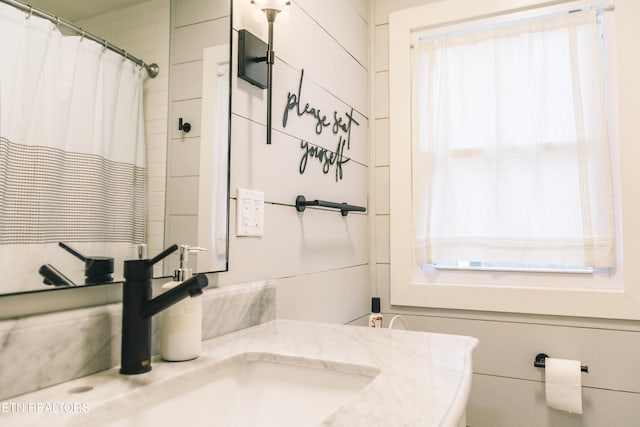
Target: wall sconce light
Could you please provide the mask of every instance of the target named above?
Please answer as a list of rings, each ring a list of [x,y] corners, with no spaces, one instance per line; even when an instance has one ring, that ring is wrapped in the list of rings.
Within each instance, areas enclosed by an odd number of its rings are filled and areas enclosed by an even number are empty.
[[[267,90],[267,144],[271,144],[272,114],[272,80],[275,55],[273,48],[273,26],[277,16],[281,16],[281,19],[288,19],[290,4],[290,0],[251,0],[254,18],[259,18],[263,11],[268,21],[268,45],[264,47],[264,42],[246,30],[239,30],[238,57],[238,76],[252,84]]]

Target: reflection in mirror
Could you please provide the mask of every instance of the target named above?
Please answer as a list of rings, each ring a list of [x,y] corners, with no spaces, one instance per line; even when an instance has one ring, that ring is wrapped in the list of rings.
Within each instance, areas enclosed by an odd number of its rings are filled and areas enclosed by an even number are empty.
[[[149,63],[156,62],[161,66],[158,78],[150,79],[141,67],[79,34],[73,34],[52,22],[12,7],[13,0],[0,0],[0,43],[4,62],[0,79],[0,265],[0,295],[96,283],[122,280],[123,260],[137,257],[137,244],[146,243],[151,257],[172,243],[205,247],[209,250],[190,266],[196,271],[221,271],[227,269],[228,199],[229,86],[230,0],[212,0],[211,11],[217,3],[222,11],[210,19],[226,24],[225,37],[213,61],[203,54],[198,60],[190,60],[192,68],[200,67],[200,92],[189,96],[202,102],[202,115],[189,120],[194,129],[186,136],[174,129],[173,114],[178,114],[173,95],[170,115],[167,94],[179,93],[184,82],[174,80],[176,62],[168,63],[170,39],[179,28],[170,29],[169,13],[177,17],[169,0],[129,0],[105,1],[31,0],[33,6],[76,25]],[[180,190],[184,197],[194,194],[189,211],[180,213],[196,225],[187,232],[171,223],[172,209],[179,201],[174,180],[176,170],[170,146],[176,140],[194,142],[199,148],[190,162],[203,162],[190,172],[189,186]],[[174,261],[155,271],[156,275],[174,270]],[[188,1],[175,2],[188,8],[203,2]],[[215,70],[204,72],[202,66]]]
[[[228,194],[229,188],[228,167],[211,167],[218,162],[228,162],[229,153],[227,141],[229,137],[230,107],[229,103],[230,95],[230,43],[223,43],[217,46],[211,46],[204,49],[203,55],[202,120],[202,132],[199,157],[200,163],[199,167],[200,173],[199,181],[197,239],[198,245],[210,245],[209,250],[198,254],[196,271],[213,271],[225,269],[227,264],[228,206]]]
[[[196,271],[216,271],[225,270],[227,265],[228,193],[228,149],[230,112],[230,29],[231,2],[227,0],[210,0],[205,2],[192,0],[172,0],[171,7],[172,19],[170,115],[170,135],[167,162],[167,187],[165,221],[165,246],[176,243],[207,249],[191,256],[188,267]],[[164,264],[164,275],[172,274],[179,265],[178,254],[172,254]],[[180,119],[191,126],[188,130],[180,129]]]

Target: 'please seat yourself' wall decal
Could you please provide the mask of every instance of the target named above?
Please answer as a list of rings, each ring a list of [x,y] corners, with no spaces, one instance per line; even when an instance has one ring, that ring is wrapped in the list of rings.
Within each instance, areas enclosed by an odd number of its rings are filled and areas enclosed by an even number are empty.
[[[302,139],[300,145],[302,155],[299,166],[300,175],[305,173],[309,158],[315,158],[322,166],[323,173],[328,174],[334,166],[336,182],[343,179],[342,166],[351,160],[344,157],[344,151],[350,149],[351,133],[352,125],[360,126],[358,122],[354,119],[353,108],[341,115],[336,109],[333,113],[333,119],[329,119],[320,109],[302,102],[301,97],[304,73],[304,68],[301,72],[297,93],[288,92],[287,103],[284,111],[282,124],[286,129],[290,111],[294,110],[299,118],[306,116],[312,117],[314,121],[315,133],[320,136],[326,128],[330,128],[331,132],[338,137],[337,147],[334,151],[315,145]]]

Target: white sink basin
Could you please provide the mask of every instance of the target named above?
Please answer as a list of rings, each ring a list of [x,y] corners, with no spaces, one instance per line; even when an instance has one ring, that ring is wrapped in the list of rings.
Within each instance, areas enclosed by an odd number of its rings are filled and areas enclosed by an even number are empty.
[[[339,426],[372,425],[398,425],[452,427],[464,425],[464,411],[471,385],[471,353],[478,341],[470,337],[304,322],[280,319],[204,341],[202,356],[194,361],[173,363],[153,359],[151,372],[131,376],[119,375],[117,367],[8,399],[0,409],[0,426],[15,427],[125,426],[148,427],[173,426],[314,426],[320,424]]]
[[[132,393],[116,402],[95,408],[75,421],[80,425],[129,426],[266,426],[316,426],[353,398],[372,380],[373,376],[336,371],[336,365],[329,369],[319,366],[313,367],[257,360],[241,357],[200,368],[163,383],[151,385],[142,393]]]

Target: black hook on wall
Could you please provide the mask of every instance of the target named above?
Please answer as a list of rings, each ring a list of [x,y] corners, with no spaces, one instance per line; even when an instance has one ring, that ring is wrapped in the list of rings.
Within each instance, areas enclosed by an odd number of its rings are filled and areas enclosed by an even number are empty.
[[[179,119],[178,130],[186,133],[190,132],[191,128],[191,124],[188,122],[183,122],[183,118],[180,117]]]

